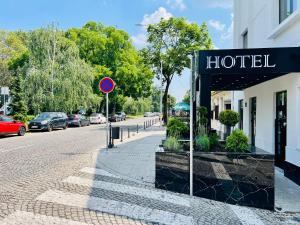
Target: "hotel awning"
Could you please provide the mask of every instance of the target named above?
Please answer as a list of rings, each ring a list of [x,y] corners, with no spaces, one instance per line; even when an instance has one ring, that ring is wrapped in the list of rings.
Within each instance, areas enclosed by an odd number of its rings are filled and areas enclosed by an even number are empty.
[[[211,91],[232,90],[241,90],[275,78],[293,72],[300,72],[300,47],[292,47],[290,48],[272,48],[250,49],[239,49],[217,50],[211,50],[199,51],[199,66],[198,71],[199,77],[197,77],[206,83],[200,86],[206,85]]]

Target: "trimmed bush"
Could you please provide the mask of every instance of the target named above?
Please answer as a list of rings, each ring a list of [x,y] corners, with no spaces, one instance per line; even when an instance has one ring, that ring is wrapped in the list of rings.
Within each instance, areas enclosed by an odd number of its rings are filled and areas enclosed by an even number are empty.
[[[26,115],[20,114],[15,114],[13,117],[13,119],[19,121],[23,123],[26,123],[28,120]]]
[[[166,150],[177,152],[180,152],[182,148],[181,144],[179,143],[176,137],[171,137],[167,138],[163,145]]]
[[[232,110],[225,110],[220,113],[219,118],[220,122],[225,125],[231,127],[235,126],[239,121],[240,118],[239,113],[236,112]]]
[[[231,135],[226,138],[226,147],[225,145],[226,150],[230,151],[231,152],[247,152],[249,151],[248,138],[244,133],[242,130],[237,129],[232,132]]]
[[[200,150],[205,151],[209,151],[210,149],[210,141],[208,136],[206,135],[202,136],[200,136],[196,138],[196,145]]]
[[[211,149],[219,145],[219,139],[220,139],[218,135],[215,133],[211,134],[209,137],[210,147]]]
[[[189,130],[189,128],[185,123],[178,119],[174,118],[170,118],[167,125],[167,132],[168,136],[173,137],[181,137],[185,135]]]

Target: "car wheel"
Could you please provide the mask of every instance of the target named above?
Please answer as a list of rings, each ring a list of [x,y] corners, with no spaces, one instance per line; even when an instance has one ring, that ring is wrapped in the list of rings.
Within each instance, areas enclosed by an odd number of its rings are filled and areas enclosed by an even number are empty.
[[[53,130],[53,126],[52,125],[48,125],[47,130],[49,132],[51,132]]]
[[[20,127],[20,129],[18,133],[19,136],[24,136],[26,132],[26,131],[25,127]]]
[[[63,127],[64,130],[67,129],[67,124],[65,123]]]
[[[82,125],[82,123],[80,121],[78,124],[78,127],[81,127]]]

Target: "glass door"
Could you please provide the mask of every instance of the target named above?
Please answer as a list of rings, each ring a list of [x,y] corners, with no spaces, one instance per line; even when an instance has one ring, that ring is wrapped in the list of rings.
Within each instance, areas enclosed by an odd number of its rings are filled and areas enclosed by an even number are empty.
[[[257,101],[256,97],[252,97],[251,99],[250,97],[250,127],[251,131],[250,129],[251,135],[251,144],[254,148],[255,144],[256,128],[256,113]]]
[[[286,149],[287,137],[287,91],[284,91],[276,93],[276,108],[275,129],[275,165],[282,168],[285,160]]]

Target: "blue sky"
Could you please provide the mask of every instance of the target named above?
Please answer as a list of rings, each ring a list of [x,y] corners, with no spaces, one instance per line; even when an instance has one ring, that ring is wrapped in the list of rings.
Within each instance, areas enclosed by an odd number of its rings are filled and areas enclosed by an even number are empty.
[[[208,23],[209,29],[216,48],[232,48],[232,0],[25,0],[0,0],[0,29],[9,30],[30,30],[41,27],[44,27],[53,22],[57,23],[61,29],[67,29],[71,27],[80,27],[90,20],[99,21],[107,25],[112,25],[125,30],[129,33],[132,38],[134,44],[139,48],[143,47],[145,43],[145,31],[143,27],[136,26],[136,24],[148,24],[157,22],[162,18],[168,18],[172,16],[179,17],[185,17],[187,20],[201,24],[204,20]],[[180,101],[186,90],[189,90],[189,71],[185,70],[181,77],[174,79],[169,92]]]

